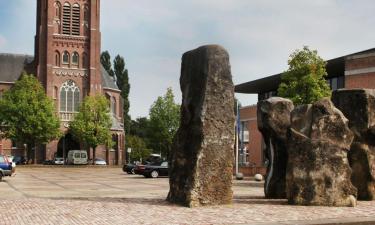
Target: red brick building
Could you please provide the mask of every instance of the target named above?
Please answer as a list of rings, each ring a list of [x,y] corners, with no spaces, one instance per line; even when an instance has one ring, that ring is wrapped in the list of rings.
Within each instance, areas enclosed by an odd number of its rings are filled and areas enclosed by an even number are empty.
[[[328,74],[327,80],[332,90],[344,88],[366,88],[375,89],[375,48],[367,50],[340,57],[327,61],[326,69]],[[253,105],[240,108],[240,120],[244,127],[241,136],[243,135],[243,154],[240,153],[239,159],[240,163],[240,171],[249,176],[255,173],[266,173],[265,164],[267,160],[264,156],[263,149],[262,137],[257,128],[257,109],[256,105]],[[258,100],[266,99],[273,96],[277,96],[277,90],[281,80],[281,73],[275,75],[237,85],[234,90],[238,93],[258,94]]]
[[[73,120],[79,105],[86,96],[100,93],[106,96],[110,103],[113,124],[111,128],[115,145],[113,149],[107,149],[103,146],[97,147],[97,156],[106,159],[108,164],[121,164],[124,158],[124,134],[120,91],[116,85],[114,79],[108,75],[100,63],[101,44],[100,21],[100,0],[37,0],[36,34],[35,39],[35,57],[23,55],[7,54],[0,54],[0,94],[5,90],[9,89],[20,76],[23,70],[36,75],[44,87],[47,95],[53,99],[61,122],[61,129],[65,134],[61,139],[53,141],[44,146],[38,146],[37,161],[41,162],[47,159],[52,159],[57,156],[66,156],[68,151],[74,149],[82,149],[83,145],[74,140],[69,133],[69,122]],[[0,153],[11,155],[24,155],[23,143],[14,143],[10,140],[1,140],[0,145]]]

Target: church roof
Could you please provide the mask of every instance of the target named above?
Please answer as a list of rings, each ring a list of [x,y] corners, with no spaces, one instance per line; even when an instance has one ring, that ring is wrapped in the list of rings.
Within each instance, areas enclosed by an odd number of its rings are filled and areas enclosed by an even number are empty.
[[[109,75],[102,65],[101,66],[102,83],[102,87],[104,88],[108,88],[112,89],[119,90],[119,89],[116,84],[114,78]]]
[[[28,55],[14,54],[8,54],[0,53],[0,82],[14,82],[18,80],[22,72],[23,71],[24,71],[26,66],[30,64],[33,60],[33,56]]]

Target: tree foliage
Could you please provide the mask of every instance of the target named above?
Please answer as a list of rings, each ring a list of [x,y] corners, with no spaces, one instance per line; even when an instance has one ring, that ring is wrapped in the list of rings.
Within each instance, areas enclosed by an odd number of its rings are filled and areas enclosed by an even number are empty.
[[[116,77],[116,83],[119,88],[121,91],[121,95],[123,99],[123,113],[124,123],[125,133],[129,133],[131,119],[129,115],[129,110],[130,106],[129,97],[130,87],[129,80],[128,71],[125,67],[125,63],[124,58],[119,55],[117,55],[114,60],[114,73]]]
[[[150,143],[152,147],[155,151],[159,150],[163,154],[168,156],[172,145],[173,139],[179,127],[180,121],[180,106],[175,103],[172,89],[168,87],[166,94],[163,96],[158,97],[151,107],[149,115],[150,117]]]
[[[318,100],[324,97],[327,97],[331,95],[331,91],[325,79],[327,73],[325,67],[326,63],[318,54],[316,50],[311,50],[306,46],[301,50],[297,50],[290,55],[288,62],[289,68],[282,76],[282,82],[278,89],[278,96],[291,99],[295,105],[305,104],[309,104]]]
[[[102,64],[104,68],[107,72],[109,75],[113,77],[114,76],[114,72],[112,68],[111,59],[111,57],[108,51],[105,51],[104,53],[103,51],[100,57],[101,64]]]
[[[73,135],[78,139],[83,142],[88,146],[93,148],[93,157],[96,158],[96,147],[99,145],[105,145],[109,148],[113,146],[112,138],[110,129],[112,124],[110,116],[110,112],[108,100],[102,95],[87,96],[81,104],[79,112],[71,123],[70,125],[70,129]]]
[[[49,143],[48,142],[61,136],[60,128],[60,122],[55,113],[55,108],[52,100],[47,97],[44,89],[38,80],[32,75],[28,75],[24,72],[19,80],[15,82],[14,86],[9,90],[4,93],[2,98],[0,101],[0,122],[3,126],[1,127],[4,137],[5,137],[22,144],[27,144],[27,147],[32,147],[36,145]]]
[[[136,161],[141,161],[144,159],[145,159],[150,156],[151,152],[151,150],[147,148],[147,146],[143,139],[137,136],[129,135],[125,137],[127,138],[126,139],[127,147],[132,149],[130,155],[131,161],[138,160]]]

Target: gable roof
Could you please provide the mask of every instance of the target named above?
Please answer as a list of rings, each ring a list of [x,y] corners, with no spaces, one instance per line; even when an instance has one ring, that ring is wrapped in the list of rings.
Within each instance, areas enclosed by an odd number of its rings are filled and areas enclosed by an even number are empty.
[[[29,55],[13,54],[8,54],[0,53],[0,82],[14,82],[18,80],[24,70],[26,70],[26,67],[30,65],[33,61],[34,57]]]
[[[101,69],[102,83],[102,87],[104,88],[108,88],[120,91],[113,77],[110,76],[107,72],[103,66],[104,65],[101,65]]]

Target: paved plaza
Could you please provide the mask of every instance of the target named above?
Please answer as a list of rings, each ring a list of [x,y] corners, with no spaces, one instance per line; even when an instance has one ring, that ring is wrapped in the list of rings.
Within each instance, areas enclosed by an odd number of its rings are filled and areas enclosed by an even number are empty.
[[[258,183],[248,180],[234,182],[234,203],[231,205],[197,208],[192,209],[169,204],[165,200],[169,187],[167,178],[147,179],[137,175],[129,175],[122,172],[121,168],[79,167],[24,167],[18,166],[16,176],[6,178],[0,184],[1,197],[0,204],[0,224],[90,224],[246,224],[339,224],[350,221],[360,224],[375,224],[371,220],[375,221],[375,202],[359,202],[358,206],[354,208],[304,207],[287,205],[285,200],[267,200],[263,199],[262,183]]]

